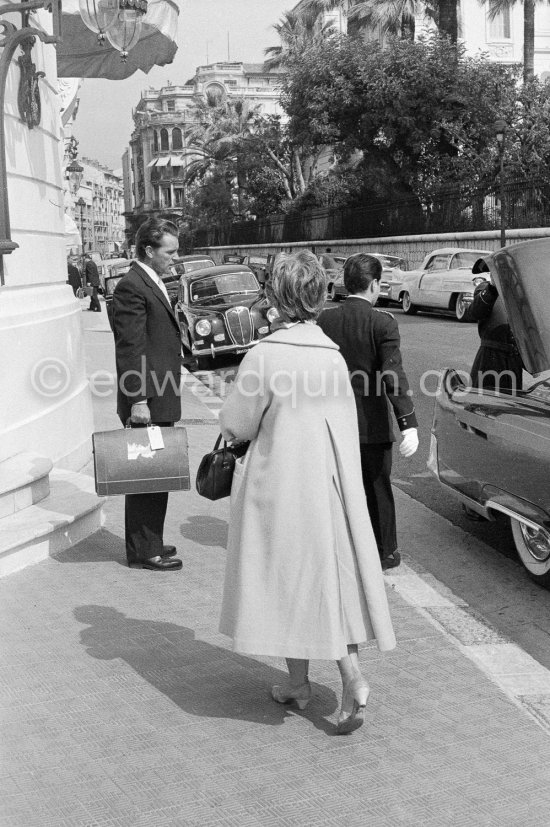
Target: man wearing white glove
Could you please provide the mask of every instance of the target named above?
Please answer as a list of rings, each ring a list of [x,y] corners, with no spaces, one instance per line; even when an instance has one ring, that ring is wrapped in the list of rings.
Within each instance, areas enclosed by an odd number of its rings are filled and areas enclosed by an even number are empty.
[[[374,307],[379,294],[382,265],[374,256],[361,253],[348,257],[344,267],[344,284],[350,295],[338,310],[324,310],[317,322],[323,330],[339,347],[348,367],[357,407],[363,481],[370,516],[381,559],[383,569],[395,568],[400,562],[396,531],[395,505],[391,486],[392,444],[395,440],[393,431],[390,404],[403,439],[398,449],[403,457],[411,457],[418,448],[418,431],[412,396],[402,364],[398,326],[392,314]]]
[[[412,456],[417,450],[419,443],[417,428],[409,428],[401,432],[402,441],[399,447],[399,451],[402,456],[407,458]]]

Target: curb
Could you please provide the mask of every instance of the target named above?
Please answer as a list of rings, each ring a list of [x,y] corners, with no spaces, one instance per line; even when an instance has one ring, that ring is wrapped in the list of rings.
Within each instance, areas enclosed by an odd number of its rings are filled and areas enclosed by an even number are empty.
[[[417,573],[410,564],[402,563],[398,570],[385,571],[386,582],[405,602],[414,608],[485,674],[512,702],[550,734],[550,671],[520,647],[502,634],[481,614],[472,608],[428,572]],[[413,498],[401,493],[414,503]]]

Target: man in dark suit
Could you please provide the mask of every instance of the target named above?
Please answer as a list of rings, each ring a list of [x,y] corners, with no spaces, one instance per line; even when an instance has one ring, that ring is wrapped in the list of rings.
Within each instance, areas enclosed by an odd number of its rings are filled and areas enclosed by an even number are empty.
[[[317,322],[323,330],[339,347],[348,367],[357,407],[363,480],[369,512],[383,568],[388,569],[399,565],[400,557],[397,546],[395,507],[390,478],[392,463],[392,444],[395,440],[389,406],[391,404],[403,439],[399,449],[402,456],[412,457],[418,446],[417,424],[412,396],[402,364],[398,326],[392,314],[374,307],[379,294],[382,265],[376,257],[360,253],[347,258],[344,268],[344,284],[350,295],[337,310],[324,310]]]
[[[98,289],[100,286],[100,279],[98,269],[95,263],[88,254],[85,258],[84,271],[84,282],[92,287],[92,291],[89,308],[90,311],[101,312],[101,307],[98,295]]]
[[[136,235],[136,259],[118,284],[113,294],[112,323],[115,342],[118,389],[117,412],[124,425],[129,418],[136,427],[151,424],[171,426],[181,418],[180,382],[181,366],[181,340],[180,329],[161,277],[168,269],[178,250],[177,228],[170,222],[153,218],[140,225]],[[180,569],[183,563],[174,557],[177,549],[163,544],[163,531],[169,493],[160,493],[127,495],[125,502],[125,526],[127,559],[130,566],[162,571]]]
[[[75,297],[78,289],[82,286],[81,281],[80,273],[74,262],[70,256],[69,256],[67,260],[68,274],[68,284],[70,284],[73,290]]]

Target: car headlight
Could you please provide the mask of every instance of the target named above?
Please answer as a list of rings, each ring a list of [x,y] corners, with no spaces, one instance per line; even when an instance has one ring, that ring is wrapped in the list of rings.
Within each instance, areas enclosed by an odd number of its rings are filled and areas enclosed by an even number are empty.
[[[200,319],[195,326],[195,330],[198,335],[202,336],[206,336],[210,334],[211,330],[211,323],[206,319]]]
[[[266,313],[266,317],[270,323],[274,323],[275,319],[279,318],[279,314],[276,308],[274,307],[269,307]]]

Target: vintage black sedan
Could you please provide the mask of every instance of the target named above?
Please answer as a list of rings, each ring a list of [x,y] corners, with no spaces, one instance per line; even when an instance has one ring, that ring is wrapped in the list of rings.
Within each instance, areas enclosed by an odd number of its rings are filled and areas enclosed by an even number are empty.
[[[180,278],[179,298],[175,308],[182,332],[182,338],[196,358],[199,368],[209,367],[213,359],[220,354],[243,354],[270,332],[270,324],[277,315],[276,310],[270,306],[252,270],[245,265],[235,264],[224,264],[185,275]]]
[[[435,404],[428,467],[443,485],[470,510],[490,520],[500,513],[509,519],[519,558],[532,579],[546,587],[550,586],[550,297],[549,283],[550,237],[508,246],[486,258],[494,281],[501,296],[526,370],[535,377],[526,389],[514,392],[470,387],[467,377],[447,368],[441,376]]]

